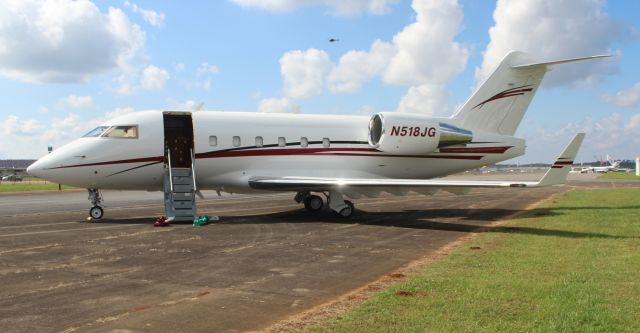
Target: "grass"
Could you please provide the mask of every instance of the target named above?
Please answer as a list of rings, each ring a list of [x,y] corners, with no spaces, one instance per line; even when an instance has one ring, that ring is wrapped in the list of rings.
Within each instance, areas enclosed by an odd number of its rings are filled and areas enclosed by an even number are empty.
[[[33,184],[14,182],[9,183],[3,182],[0,186],[0,192],[11,192],[34,191],[55,190],[59,190],[58,184],[46,183],[39,183]],[[67,186],[62,184],[62,190],[75,189],[75,187]]]
[[[599,177],[599,178],[610,179],[615,179],[634,180],[640,180],[640,176],[636,176],[634,172],[608,172]]]
[[[311,328],[312,332],[586,332],[640,332],[640,189],[616,190],[578,191],[565,193],[548,201],[541,207],[512,220],[490,232],[480,234],[441,261],[426,266],[420,273],[378,294],[350,312]]]

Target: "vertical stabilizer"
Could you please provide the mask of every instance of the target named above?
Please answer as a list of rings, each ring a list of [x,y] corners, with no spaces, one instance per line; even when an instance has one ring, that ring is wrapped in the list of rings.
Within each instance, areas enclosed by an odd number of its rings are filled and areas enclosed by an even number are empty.
[[[509,135],[513,135],[521,121],[549,66],[566,63],[605,57],[610,55],[603,55],[536,63],[531,61],[531,57],[522,52],[511,51],[503,59],[495,70],[459,110],[452,118],[456,125],[466,129]]]

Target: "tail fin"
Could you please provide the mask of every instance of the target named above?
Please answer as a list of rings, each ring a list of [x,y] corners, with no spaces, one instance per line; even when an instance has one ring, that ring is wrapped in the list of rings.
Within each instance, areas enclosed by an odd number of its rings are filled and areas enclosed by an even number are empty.
[[[514,134],[541,82],[549,66],[559,64],[610,56],[604,55],[547,62],[539,63],[532,63],[530,57],[523,52],[511,51],[505,56],[496,69],[466,102],[452,118],[456,125],[466,129],[510,135]]]
[[[574,137],[540,181],[535,186],[547,186],[563,184],[565,182],[575,158],[582,143],[586,133],[577,133]]]

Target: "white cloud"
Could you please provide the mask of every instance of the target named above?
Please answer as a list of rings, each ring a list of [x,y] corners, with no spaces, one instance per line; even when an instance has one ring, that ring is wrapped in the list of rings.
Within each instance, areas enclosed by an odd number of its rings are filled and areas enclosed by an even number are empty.
[[[134,111],[132,107],[121,107],[94,118],[90,118],[82,117],[72,112],[62,116],[52,116],[48,119],[39,121],[34,119],[26,119],[24,120],[17,116],[11,114],[4,119],[0,119],[0,135],[10,138],[10,140],[0,140],[0,151],[2,155],[8,158],[36,158],[45,154],[47,146],[52,145],[57,148],[85,134],[92,129],[108,120]]]
[[[468,49],[455,41],[455,37],[462,28],[463,14],[457,0],[444,0],[424,1],[416,0],[411,4],[416,14],[416,19],[393,37],[393,42],[374,41],[368,51],[350,51],[344,54],[335,67],[329,60],[325,52],[310,48],[304,53],[300,51],[287,52],[280,60],[284,82],[284,96],[291,98],[303,98],[322,94],[323,73],[330,69],[327,80],[329,90],[334,93],[355,92],[368,80],[379,77],[387,84],[411,86],[406,96],[402,97],[397,111],[425,113],[435,115],[443,115],[447,112],[445,86],[453,77],[464,70],[468,57]]]
[[[585,141],[581,147],[577,161],[593,161],[593,155],[601,156],[607,154],[617,159],[631,159],[638,154],[637,148],[640,143],[640,113],[633,114],[627,119],[618,113],[614,113],[597,120],[590,118],[559,126],[534,124],[524,127],[521,136],[527,140],[527,154],[521,159],[533,162],[551,162],[556,156],[575,134],[579,132],[586,132]]]
[[[341,57],[338,64],[330,73],[328,77],[328,81],[329,89],[333,92],[354,92],[360,89],[363,83],[373,78],[381,73],[387,66],[395,51],[394,47],[388,43],[377,40],[372,44],[370,52],[350,50]]]
[[[204,102],[197,102],[194,100],[179,101],[169,100],[168,102],[170,111],[171,110],[184,111],[197,111],[206,110],[206,106]]]
[[[125,0],[124,5],[129,8],[134,12],[142,15],[144,20],[153,26],[157,27],[161,27],[164,25],[165,15],[164,13],[160,13],[153,10],[145,9],[141,8],[135,4]]]
[[[94,106],[94,102],[92,96],[78,96],[73,94],[61,99],[57,104],[61,107],[69,106],[75,108],[89,108]]]
[[[328,55],[325,51],[311,48],[305,51],[296,50],[285,53],[280,59],[281,73],[284,81],[283,92],[286,97],[293,98],[305,98],[321,95],[325,77],[332,65]]]
[[[397,47],[397,52],[393,57],[384,74],[384,81],[393,84],[408,84],[412,85],[431,84],[444,84],[464,70],[468,57],[468,50],[453,40],[462,27],[463,14],[457,0],[416,1],[411,4],[416,13],[416,21],[394,36],[393,43]]]
[[[192,84],[190,86],[203,89],[205,91],[209,91],[211,86],[212,80],[211,74],[212,75],[219,73],[219,69],[216,65],[212,65],[207,62],[202,62],[195,72],[198,78],[205,76],[207,77],[202,80],[197,80]]]
[[[637,114],[633,115],[625,126],[625,131],[626,131],[632,134],[636,137],[636,141],[639,133],[640,133],[640,113]]]
[[[31,119],[25,120],[21,120],[18,116],[10,115],[0,123],[0,128],[2,131],[4,137],[12,135],[21,136],[31,136],[39,131],[44,127],[38,121]],[[2,140],[5,141],[10,141],[8,140]]]
[[[127,69],[131,62],[141,56],[145,42],[145,33],[126,16],[120,9],[110,8],[104,14],[91,1],[53,0],[41,1],[5,1],[0,7],[0,69],[0,75],[22,81],[40,83],[63,82],[79,82],[88,80],[90,76],[116,68]]]
[[[258,111],[264,113],[300,113],[301,109],[301,106],[294,103],[287,98],[267,98],[260,101],[258,107]]]
[[[143,70],[140,84],[142,88],[148,90],[159,90],[163,89],[166,83],[170,78],[168,71],[153,65],[149,65]]]
[[[180,72],[184,71],[185,67],[185,64],[183,63],[177,63],[174,67],[175,72]]]
[[[207,74],[215,74],[219,73],[219,68],[215,65],[211,65],[207,62],[203,62],[198,68],[197,71],[197,75],[200,76]]]
[[[276,12],[288,12],[304,6],[324,6],[329,7],[334,14],[347,16],[359,14],[363,12],[367,12],[376,15],[382,15],[390,12],[390,6],[398,2],[398,0],[350,0],[346,1],[342,0],[230,0],[234,3],[240,6],[250,8],[256,8]]]
[[[105,117],[108,121],[108,119],[112,119],[126,114],[131,113],[135,111],[134,108],[130,107],[119,107],[105,114]]]
[[[435,84],[424,84],[422,85],[410,87],[406,95],[401,98],[397,111],[399,112],[418,113],[434,116],[446,116],[448,111],[446,100],[447,95],[443,85]]]
[[[605,10],[606,1],[597,0],[567,0],[563,1],[549,0],[528,1],[524,0],[498,0],[494,15],[495,24],[489,29],[490,41],[485,50],[482,65],[475,70],[478,83],[487,78],[508,51],[515,50],[527,52],[541,60],[551,60],[608,53],[613,41],[622,36],[624,26],[610,19]],[[593,61],[556,67],[544,82],[553,85],[572,83],[576,85],[588,85],[599,80],[612,71],[610,61]]]
[[[620,91],[615,94],[606,94],[601,97],[602,100],[608,103],[615,105],[619,107],[632,107],[638,105],[640,102],[640,82],[638,82],[629,89]]]

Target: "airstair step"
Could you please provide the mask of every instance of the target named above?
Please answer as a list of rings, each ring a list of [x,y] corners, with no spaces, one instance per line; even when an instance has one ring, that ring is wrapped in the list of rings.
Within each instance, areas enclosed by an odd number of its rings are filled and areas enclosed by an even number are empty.
[[[171,171],[173,177],[187,177],[191,176],[191,169],[189,168],[172,168]]]
[[[174,186],[177,185],[182,185],[191,184],[193,183],[193,179],[190,177],[178,177],[174,176],[172,179]]]
[[[193,209],[194,205],[193,201],[192,200],[186,201],[178,201],[174,200],[173,202],[175,210],[176,209]]]
[[[194,200],[194,196],[193,193],[189,192],[184,192],[186,193],[173,193],[173,201],[192,201]]]
[[[192,191],[193,189],[193,185],[191,184],[174,184],[173,191],[175,193],[187,193]]]
[[[177,207],[176,206],[174,211],[175,213],[176,218],[178,216],[191,216],[191,218],[193,218],[195,214],[193,209],[190,208],[186,209],[181,209]]]

